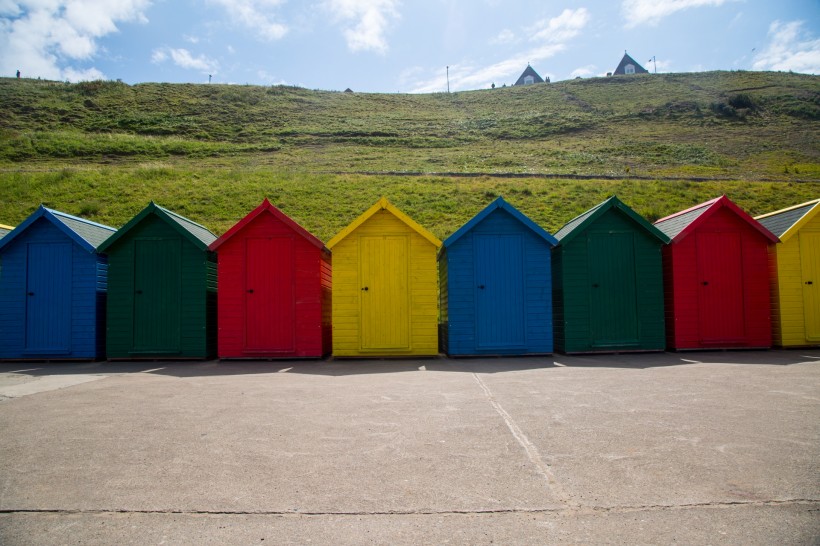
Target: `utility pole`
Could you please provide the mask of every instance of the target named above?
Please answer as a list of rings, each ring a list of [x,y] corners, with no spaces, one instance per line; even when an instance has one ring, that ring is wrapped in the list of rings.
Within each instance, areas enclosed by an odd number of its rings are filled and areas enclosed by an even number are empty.
[[[656,57],[654,56],[649,60],[653,62],[654,68],[654,73],[657,74]]]
[[[449,78],[449,66],[446,67],[447,79],[447,91],[448,95],[450,93]]]

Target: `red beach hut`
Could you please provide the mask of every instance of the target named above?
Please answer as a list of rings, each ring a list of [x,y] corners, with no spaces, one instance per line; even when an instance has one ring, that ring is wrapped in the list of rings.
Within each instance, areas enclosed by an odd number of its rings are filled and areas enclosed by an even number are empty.
[[[779,241],[775,236],[726,197],[726,195],[656,221],[655,226],[671,238],[671,243],[663,249],[663,258],[667,335],[667,346],[673,349],[739,348],[766,348],[772,345],[771,335],[768,254],[769,246]]]
[[[220,358],[285,358],[320,357],[330,352],[331,259],[330,252],[321,241],[265,199],[261,204],[209,246],[218,256],[218,354]]]

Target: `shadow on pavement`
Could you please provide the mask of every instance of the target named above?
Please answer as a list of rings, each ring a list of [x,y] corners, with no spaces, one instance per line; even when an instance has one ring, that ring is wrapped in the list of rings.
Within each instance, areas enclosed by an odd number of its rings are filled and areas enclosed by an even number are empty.
[[[820,348],[807,349],[670,352],[656,353],[568,355],[464,358],[453,359],[444,356],[427,358],[389,359],[266,360],[186,361],[43,362],[0,362],[0,373],[17,373],[33,376],[84,374],[108,375],[146,373],[179,377],[197,377],[281,373],[334,376],[400,373],[426,371],[488,374],[561,367],[643,369],[704,363],[717,363],[747,365],[789,365],[808,362],[820,362]]]

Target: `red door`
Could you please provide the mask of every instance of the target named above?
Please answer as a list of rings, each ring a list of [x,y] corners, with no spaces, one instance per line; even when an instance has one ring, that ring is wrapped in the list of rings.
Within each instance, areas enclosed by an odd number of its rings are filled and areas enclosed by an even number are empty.
[[[744,341],[746,335],[744,313],[742,251],[740,232],[699,232],[697,236],[698,284],[700,341],[705,344],[721,344]]]
[[[281,353],[293,351],[295,334],[294,262],[293,239],[289,237],[246,238],[245,314],[246,324],[245,351],[254,353],[267,352]]]

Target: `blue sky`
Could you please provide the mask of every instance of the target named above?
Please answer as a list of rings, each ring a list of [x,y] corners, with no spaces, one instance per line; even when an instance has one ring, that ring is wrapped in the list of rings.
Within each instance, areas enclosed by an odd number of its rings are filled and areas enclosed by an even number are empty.
[[[448,65],[450,89],[454,91],[514,83],[529,62],[541,76],[556,80],[604,75],[614,70],[625,50],[650,72],[686,72],[710,70],[787,70],[820,75],[820,0],[413,0],[0,0],[0,73],[61,80],[120,79],[127,83],[165,82],[220,83],[273,85],[286,84],[318,89],[378,92],[435,92],[447,90]]]

